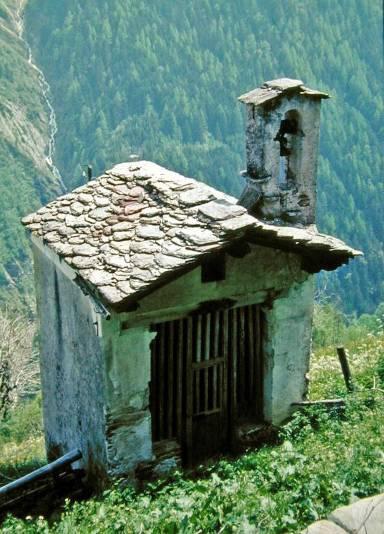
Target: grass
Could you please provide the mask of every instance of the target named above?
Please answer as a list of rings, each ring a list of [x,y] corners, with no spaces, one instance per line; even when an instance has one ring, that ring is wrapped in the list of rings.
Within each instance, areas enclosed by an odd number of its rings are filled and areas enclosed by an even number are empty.
[[[362,337],[346,343],[346,348],[349,355],[348,359],[358,396],[367,394],[369,392],[384,393],[384,336],[381,329],[376,335],[369,333]],[[309,378],[309,397],[313,400],[324,398],[343,397],[347,394],[335,347],[323,347],[317,349],[312,356]]]
[[[5,484],[39,467],[46,462],[42,429],[41,412],[41,402],[39,397],[17,409],[9,421],[0,422],[0,485]]]
[[[364,336],[363,340],[355,340],[348,346],[351,366],[357,389],[356,394],[346,397],[346,414],[327,413],[319,408],[296,414],[281,430],[282,444],[249,452],[236,460],[225,459],[208,468],[202,477],[192,480],[179,473],[171,481],[152,484],[143,492],[136,492],[130,488],[113,487],[101,496],[82,503],[68,503],[63,514],[53,522],[40,518],[20,520],[9,517],[2,526],[2,532],[54,533],[99,533],[132,532],[177,533],[244,532],[271,533],[298,532],[310,523],[329,514],[335,507],[346,504],[358,498],[384,491],[384,334],[380,332],[374,336]],[[334,348],[319,348],[312,358],[310,394],[312,399],[346,396],[344,384]],[[31,437],[12,446],[10,441],[0,446],[6,462],[26,462],[41,458],[40,437]]]

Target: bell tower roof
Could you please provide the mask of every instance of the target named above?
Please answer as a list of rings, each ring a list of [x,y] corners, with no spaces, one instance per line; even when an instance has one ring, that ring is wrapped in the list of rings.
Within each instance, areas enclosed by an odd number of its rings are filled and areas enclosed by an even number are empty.
[[[330,98],[327,93],[305,87],[303,81],[287,78],[281,78],[265,82],[262,86],[261,86],[240,96],[238,100],[246,104],[251,104],[255,106],[261,106],[275,99],[277,99],[283,96],[299,95],[310,98],[317,99]]]

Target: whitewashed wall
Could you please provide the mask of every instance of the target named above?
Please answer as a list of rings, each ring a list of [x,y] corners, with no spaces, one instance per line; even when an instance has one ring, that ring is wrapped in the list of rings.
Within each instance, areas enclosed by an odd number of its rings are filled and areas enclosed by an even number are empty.
[[[79,448],[83,455],[82,465],[86,468],[90,484],[102,487],[106,472],[105,420],[104,413],[104,361],[100,340],[97,334],[97,318],[91,301],[71,279],[71,272],[50,253],[46,247],[41,247],[33,246],[38,312],[40,319],[40,361],[43,398],[43,411],[47,456],[50,461],[73,449]]]
[[[149,405],[150,362],[151,358],[150,344],[154,336],[150,324],[182,317],[198,307],[203,302],[228,298],[236,300],[236,305],[262,304],[267,322],[263,342],[265,355],[264,376],[264,419],[277,425],[291,413],[291,403],[302,399],[306,391],[306,375],[309,364],[314,285],[313,277],[302,271],[300,256],[260,246],[252,246],[249,254],[242,259],[226,256],[226,279],[219,282],[202,283],[200,266],[141,300],[135,312],[118,314],[112,313],[109,321],[97,315],[91,298],[84,295],[74,280],[74,272],[39,241],[35,239],[34,252],[38,306],[41,324],[41,363],[45,432],[48,455],[51,459],[76,447],[81,449],[92,484],[101,485],[107,475],[132,475],[139,462],[152,459],[151,420]]]

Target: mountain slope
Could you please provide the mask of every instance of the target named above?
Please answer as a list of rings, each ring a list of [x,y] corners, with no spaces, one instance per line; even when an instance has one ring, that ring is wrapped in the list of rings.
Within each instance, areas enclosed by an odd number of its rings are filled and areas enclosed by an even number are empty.
[[[46,148],[49,136],[49,120],[38,77],[38,73],[28,61],[28,51],[21,37],[22,27],[21,14],[24,0],[0,0],[0,170],[0,284],[1,288],[18,286],[21,292],[24,286],[20,279],[25,272],[30,270],[30,254],[25,232],[20,223],[21,216],[36,208],[58,193],[59,187],[46,161]],[[0,298],[6,298],[6,292],[2,290]]]
[[[283,76],[303,79],[306,84],[329,92],[334,98],[323,105],[319,175],[318,223],[321,230],[336,234],[366,253],[365,258],[333,275],[322,275],[321,284],[341,299],[346,310],[371,311],[384,297],[382,274],[384,267],[382,209],[383,191],[380,137],[383,106],[381,75],[381,6],[379,0],[266,0],[200,0],[196,2],[113,0],[30,0],[28,10],[28,35],[51,86],[59,126],[57,160],[68,186],[77,186],[81,179],[81,164],[92,163],[96,173],[133,153],[199,178],[233,194],[239,193],[242,184],[237,172],[244,167],[244,141],[242,113],[235,97],[266,80]]]

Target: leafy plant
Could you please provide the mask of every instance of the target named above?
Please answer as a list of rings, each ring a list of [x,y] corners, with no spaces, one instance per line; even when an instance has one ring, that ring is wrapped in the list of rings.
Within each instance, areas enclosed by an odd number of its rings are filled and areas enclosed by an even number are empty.
[[[375,385],[374,379],[384,351],[384,337],[382,333],[375,336],[364,337],[350,346],[351,364],[358,387],[357,394],[346,396],[337,360],[333,364],[333,348],[325,347],[315,352],[311,372],[311,399],[338,395],[339,391],[344,391],[346,406],[343,417],[316,407],[296,413],[280,432],[282,444],[278,446],[266,446],[258,450],[252,450],[236,459],[226,458],[202,470],[199,478],[189,478],[180,472],[169,483],[157,482],[150,485],[142,493],[117,483],[101,496],[82,503],[67,503],[64,513],[54,521],[42,518],[20,520],[9,517],[2,526],[3,532],[58,533],[74,532],[79,533],[149,532],[160,533],[207,533],[254,532],[279,534],[299,531],[315,520],[325,517],[335,508],[356,499],[384,491],[384,395]]]

